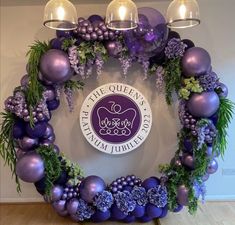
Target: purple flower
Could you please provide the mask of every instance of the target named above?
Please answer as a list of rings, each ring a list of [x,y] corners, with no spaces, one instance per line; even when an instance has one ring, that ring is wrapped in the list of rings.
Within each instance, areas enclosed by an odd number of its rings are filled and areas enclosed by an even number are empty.
[[[206,202],[205,201],[206,190],[206,186],[204,182],[200,183],[198,181],[194,181],[194,185],[193,183],[195,197],[198,198],[201,196],[202,198],[202,203]]]
[[[164,88],[164,77],[165,71],[163,67],[162,66],[158,66],[156,70],[156,86],[159,92],[162,92]]]
[[[73,98],[73,94],[74,94],[72,89],[70,88],[65,88],[64,92],[66,97],[67,102],[69,109],[69,110],[71,113],[74,109]]]
[[[176,38],[172,38],[168,43],[166,47],[165,48],[165,54],[168,59],[173,59],[181,57],[183,57],[185,50],[185,48],[188,46],[182,42],[181,41],[181,40]]]
[[[133,60],[131,56],[127,57],[127,56],[122,55],[119,57],[119,61],[120,61],[124,76],[126,77],[127,73],[128,73],[128,69],[132,66],[132,62]]]
[[[146,192],[145,188],[141,187],[135,186],[132,191],[131,193],[133,197],[133,198],[137,203],[138,205],[145,206],[147,204],[148,200],[147,192]]]
[[[205,75],[202,75],[198,78],[199,80],[200,85],[203,89],[205,91],[213,91],[216,87],[217,86],[218,78],[217,74],[213,72],[211,72]]]
[[[88,206],[88,205],[84,200],[80,199],[78,201],[79,203],[76,214],[78,217],[80,221],[84,221],[86,219],[90,219],[93,214],[94,214],[94,209],[93,211],[92,207]]]
[[[120,211],[121,211],[125,214],[128,215],[128,213],[133,211],[134,210],[136,206],[136,202],[133,198],[132,194],[128,191],[124,191],[122,192],[118,192],[118,193],[114,195],[116,204]]]
[[[94,202],[94,206],[96,206],[100,211],[105,212],[110,208],[111,208],[112,205],[114,201],[114,199],[111,193],[107,191],[102,191],[104,192],[100,193],[95,197]]]
[[[147,193],[149,200],[150,203],[158,207],[165,207],[167,203],[168,198],[167,197],[167,190],[165,186],[159,185],[158,186],[153,188],[149,189]]]

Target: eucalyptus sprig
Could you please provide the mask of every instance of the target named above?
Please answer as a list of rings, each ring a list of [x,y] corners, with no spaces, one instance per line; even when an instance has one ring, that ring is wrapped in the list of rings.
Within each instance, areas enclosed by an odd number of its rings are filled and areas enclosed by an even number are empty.
[[[218,134],[216,140],[215,138],[214,146],[213,150],[216,152],[219,151],[219,154],[220,152],[223,157],[227,148],[227,137],[228,135],[227,130],[232,120],[234,113],[235,108],[235,104],[230,100],[225,98],[221,98],[220,101],[220,105],[218,115],[218,119],[216,127],[218,131]]]
[[[165,77],[164,75],[165,81],[166,100],[166,101],[169,106],[172,102],[172,95],[174,92],[178,93],[181,87],[181,71],[180,62],[180,58],[174,58],[176,59],[171,59],[167,61],[164,68],[165,70]]]
[[[46,195],[50,195],[51,190],[53,186],[53,183],[58,179],[60,175],[62,170],[61,167],[61,163],[59,159],[57,154],[54,151],[52,146],[43,146],[43,145],[36,149],[36,151],[42,158],[44,162],[45,166],[45,182],[46,186],[45,191]]]
[[[20,193],[21,189],[19,179],[16,173],[16,163],[17,159],[14,140],[12,135],[13,129],[16,119],[15,115],[9,112],[2,112],[0,113],[2,121],[1,124],[0,143],[0,154],[3,159],[5,162],[5,164],[9,166],[16,183],[17,187],[17,192]]]

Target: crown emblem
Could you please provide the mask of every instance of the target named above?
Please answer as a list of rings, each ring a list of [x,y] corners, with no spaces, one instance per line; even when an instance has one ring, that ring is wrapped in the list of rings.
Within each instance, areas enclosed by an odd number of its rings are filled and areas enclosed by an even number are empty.
[[[97,113],[100,130],[99,129],[99,134],[103,136],[109,135],[112,136],[127,136],[127,137],[131,135],[131,130],[133,126],[133,124],[137,114],[136,110],[133,108],[129,108],[123,111],[121,105],[117,104],[113,101],[108,102],[112,106],[110,107],[106,107],[102,106],[97,109]]]

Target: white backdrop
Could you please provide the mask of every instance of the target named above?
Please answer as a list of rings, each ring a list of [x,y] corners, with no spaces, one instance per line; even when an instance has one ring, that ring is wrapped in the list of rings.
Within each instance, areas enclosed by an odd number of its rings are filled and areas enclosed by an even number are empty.
[[[75,111],[70,115],[64,101],[62,107],[53,114],[52,123],[56,131],[57,138],[56,142],[64,153],[73,160],[78,162],[86,170],[86,175],[95,174],[100,175],[108,182],[119,176],[133,173],[143,178],[157,173],[157,166],[161,163],[169,162],[176,149],[176,134],[179,127],[177,112],[177,105],[169,108],[164,101],[164,96],[157,94],[153,80],[143,81],[142,69],[137,64],[129,71],[127,82],[121,75],[119,63],[112,59],[106,65],[103,74],[99,80],[92,78],[86,81],[85,90],[76,96]],[[106,155],[92,148],[82,136],[78,121],[81,104],[90,91],[103,84],[116,81],[125,82],[135,87],[145,95],[151,105],[153,113],[153,126],[147,141],[138,149],[130,153],[120,156]],[[20,77],[26,73],[25,68],[26,61],[25,54],[30,44],[35,40],[47,40],[54,36],[54,32],[42,26],[43,8],[46,2],[41,0],[36,1],[22,0],[1,0],[1,86],[0,90],[1,96],[1,111],[3,106],[4,99],[11,94],[14,87],[18,85]],[[230,98],[235,101],[234,79],[235,63],[235,33],[234,29],[235,23],[231,18],[235,9],[235,0],[199,0],[201,10],[202,24],[197,27],[181,31],[182,37],[192,39],[197,45],[205,48],[211,53],[214,70],[218,73],[222,81],[228,84],[230,91]],[[220,160],[220,168],[217,174],[212,176],[208,184],[208,199],[235,199],[235,181],[234,176],[222,176],[223,169],[235,169],[233,161],[235,160],[234,141],[232,134],[235,130],[234,120],[229,131],[230,135],[228,149],[224,161]],[[1,159],[0,188],[0,202],[19,201],[40,201],[41,197],[36,192],[32,185],[23,183],[22,187],[23,191],[20,197],[16,192],[14,183],[11,178],[9,169],[3,166],[3,162]],[[93,14],[104,14],[108,1],[100,0],[81,0],[75,1],[79,16],[87,16]],[[164,0],[156,1],[152,0],[146,1],[140,0],[136,2],[138,6],[151,6],[165,13],[169,1]]]

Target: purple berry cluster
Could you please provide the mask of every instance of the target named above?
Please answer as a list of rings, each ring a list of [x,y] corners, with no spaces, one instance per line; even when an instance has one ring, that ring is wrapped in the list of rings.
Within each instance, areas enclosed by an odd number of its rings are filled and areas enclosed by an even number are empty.
[[[140,186],[142,182],[140,178],[138,178],[134,175],[129,175],[125,177],[121,177],[112,182],[109,187],[110,191],[114,194],[115,194],[119,191],[127,190],[131,190],[134,186]]]
[[[79,18],[78,20],[78,24],[77,33],[79,37],[86,41],[97,41],[112,40],[116,39],[117,35],[121,34],[120,33],[119,31],[113,31],[108,29],[104,22],[105,21],[97,21],[92,23],[88,20],[86,20],[83,18]]]
[[[61,200],[69,200],[73,198],[75,198],[79,196],[79,188],[76,186],[66,185],[64,189],[64,191],[61,198],[63,199]]]

